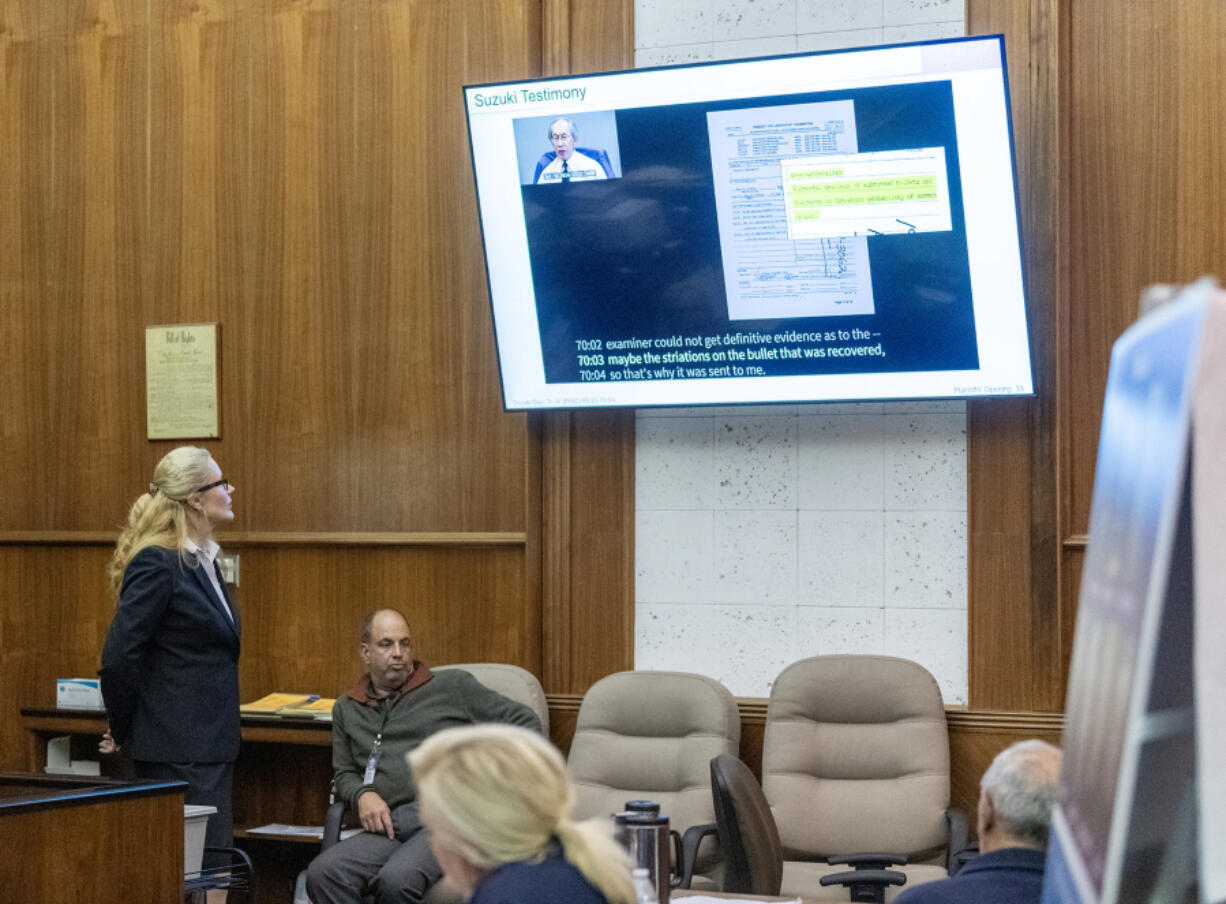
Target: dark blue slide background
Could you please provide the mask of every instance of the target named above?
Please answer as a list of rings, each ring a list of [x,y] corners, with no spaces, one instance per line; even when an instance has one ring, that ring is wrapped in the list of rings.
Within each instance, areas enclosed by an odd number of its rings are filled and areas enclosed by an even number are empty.
[[[744,99],[739,101],[618,110],[616,114],[623,170],[620,180],[522,187],[533,279],[547,382],[576,382],[579,378],[576,340],[722,335],[729,332],[825,331],[858,328],[879,335],[885,356],[777,360],[763,363],[768,375],[975,369],[978,365],[951,85],[942,82]],[[854,104],[859,152],[944,146],[953,226],[952,231],[869,237],[868,242],[875,307],[874,315],[728,321],[706,116],[709,111],[850,99]]]

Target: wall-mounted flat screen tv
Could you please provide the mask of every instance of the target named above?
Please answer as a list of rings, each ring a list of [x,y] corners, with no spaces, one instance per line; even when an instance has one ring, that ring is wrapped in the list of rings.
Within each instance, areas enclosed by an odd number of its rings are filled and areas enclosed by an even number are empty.
[[[993,36],[465,87],[465,101],[505,407],[523,409],[1013,396],[1033,393],[1003,40]]]

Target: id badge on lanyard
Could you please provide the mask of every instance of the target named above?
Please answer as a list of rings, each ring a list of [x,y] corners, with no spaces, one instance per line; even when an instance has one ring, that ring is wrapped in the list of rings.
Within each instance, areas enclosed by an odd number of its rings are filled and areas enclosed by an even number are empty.
[[[381,732],[376,736],[368,757],[363,782],[364,785],[373,785],[381,750]]]
[[[379,705],[382,712],[382,719],[367,760],[363,781],[363,785],[373,785],[381,752],[382,733],[386,726],[391,713],[391,702],[388,698],[384,698],[379,701]]]

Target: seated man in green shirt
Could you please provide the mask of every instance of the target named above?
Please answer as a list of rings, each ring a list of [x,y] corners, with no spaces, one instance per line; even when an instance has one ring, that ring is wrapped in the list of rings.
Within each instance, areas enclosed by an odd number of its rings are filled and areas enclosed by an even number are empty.
[[[364,831],[324,851],[307,867],[307,891],[313,904],[359,904],[364,895],[373,895],[376,902],[420,902],[442,873],[420,821],[406,755],[432,734],[445,728],[485,722],[501,722],[540,730],[539,721],[531,709],[490,690],[462,669],[434,672],[413,657],[410,629],[402,613],[386,608],[369,615],[363,625],[360,653],[369,670],[349,691],[338,698],[332,713],[334,792],[357,815]]]

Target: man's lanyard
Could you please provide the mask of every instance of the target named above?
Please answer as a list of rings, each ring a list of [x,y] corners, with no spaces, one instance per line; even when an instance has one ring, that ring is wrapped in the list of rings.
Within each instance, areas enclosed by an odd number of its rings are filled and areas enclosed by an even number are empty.
[[[383,717],[368,757],[363,781],[363,785],[373,785],[381,753],[382,735],[387,723],[394,700],[389,697],[379,698],[378,705],[383,711]]]

